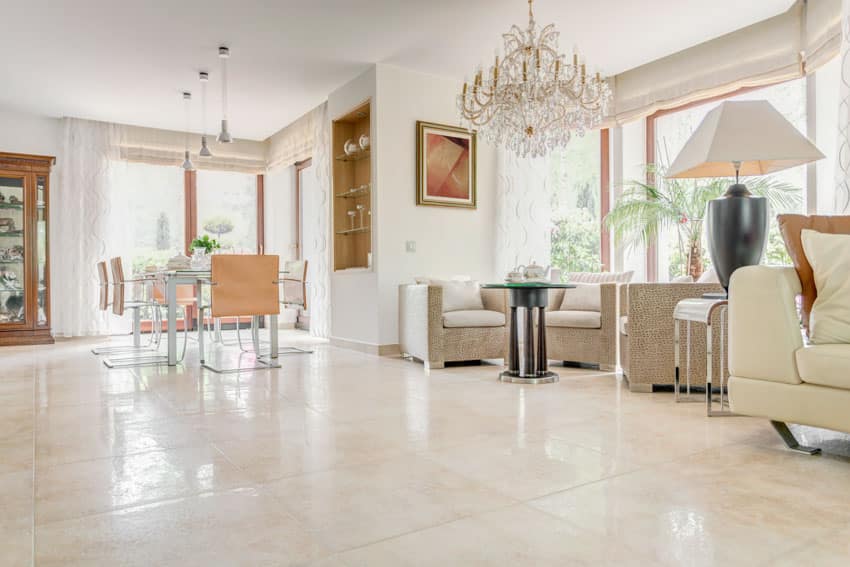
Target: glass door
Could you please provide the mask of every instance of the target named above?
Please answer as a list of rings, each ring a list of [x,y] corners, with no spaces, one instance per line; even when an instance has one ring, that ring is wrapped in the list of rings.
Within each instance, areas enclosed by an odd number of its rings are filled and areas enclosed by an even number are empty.
[[[40,327],[45,327],[49,325],[49,293],[48,284],[49,280],[48,255],[48,220],[49,216],[48,207],[48,197],[47,178],[44,174],[36,176],[35,193],[36,218],[35,229],[36,273],[34,295],[37,299],[36,324]]]
[[[0,172],[0,326],[25,326],[27,319],[27,297],[25,285],[27,272],[26,251],[25,247],[26,219],[25,210],[26,190],[25,176]]]

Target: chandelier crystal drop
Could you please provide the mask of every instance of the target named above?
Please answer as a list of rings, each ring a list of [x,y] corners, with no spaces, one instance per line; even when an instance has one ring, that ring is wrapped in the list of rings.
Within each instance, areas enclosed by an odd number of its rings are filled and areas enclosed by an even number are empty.
[[[576,53],[569,62],[558,50],[558,34],[553,23],[540,29],[534,19],[532,8],[533,0],[529,0],[529,26],[524,30],[515,25],[504,36],[504,58],[497,56],[487,75],[479,67],[471,83],[465,82],[457,101],[462,120],[470,130],[477,129],[486,140],[505,147],[523,157],[544,155],[554,148],[566,146],[573,134],[583,135],[587,131],[599,127],[606,112],[612,94],[608,84],[597,74],[590,76]]]

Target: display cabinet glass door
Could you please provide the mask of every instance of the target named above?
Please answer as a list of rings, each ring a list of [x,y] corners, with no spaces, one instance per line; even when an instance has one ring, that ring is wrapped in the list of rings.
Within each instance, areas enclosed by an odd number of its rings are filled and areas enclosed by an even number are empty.
[[[49,322],[48,311],[49,311],[48,290],[47,283],[49,279],[47,257],[48,259],[48,198],[47,177],[39,174],[36,178],[35,198],[36,213],[35,217],[36,275],[34,282],[36,287],[34,295],[37,299],[36,324],[40,327],[47,326]]]
[[[25,247],[26,241],[25,237],[27,228],[25,209],[27,200],[25,176],[0,172],[0,327],[13,327],[24,326],[27,321],[28,300],[26,292],[27,256]]]

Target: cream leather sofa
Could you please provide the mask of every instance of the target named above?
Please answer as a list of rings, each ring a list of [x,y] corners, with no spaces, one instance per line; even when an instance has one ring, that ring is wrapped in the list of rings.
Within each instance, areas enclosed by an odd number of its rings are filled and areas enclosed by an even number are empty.
[[[850,344],[804,345],[795,299],[801,291],[801,285],[794,267],[751,266],[737,270],[731,278],[729,315],[730,397],[732,409],[737,413],[768,418],[790,448],[814,454],[818,449],[799,446],[784,422],[790,422],[850,433]]]

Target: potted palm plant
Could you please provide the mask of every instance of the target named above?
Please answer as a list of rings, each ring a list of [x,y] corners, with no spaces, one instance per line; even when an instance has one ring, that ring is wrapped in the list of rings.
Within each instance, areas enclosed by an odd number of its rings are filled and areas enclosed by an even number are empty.
[[[647,166],[647,178],[660,180],[660,184],[632,181],[627,183],[620,199],[604,219],[605,226],[611,230],[618,241],[628,246],[647,245],[663,230],[675,230],[678,238],[678,247],[681,257],[685,259],[685,275],[690,275],[696,280],[702,274],[704,253],[703,242],[704,217],[708,202],[721,196],[729,186],[729,180],[724,178],[707,179],[669,179],[665,177],[666,167],[660,164]],[[769,177],[760,177],[747,182],[747,186],[753,194],[767,198],[772,211],[793,210],[799,207],[801,200],[799,188]]]

